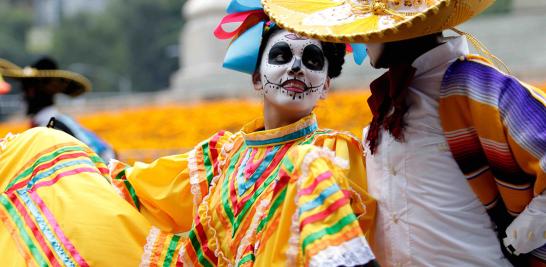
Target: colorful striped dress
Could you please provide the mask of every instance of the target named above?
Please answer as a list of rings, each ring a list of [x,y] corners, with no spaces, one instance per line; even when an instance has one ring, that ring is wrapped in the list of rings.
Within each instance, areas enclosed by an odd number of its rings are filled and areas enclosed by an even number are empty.
[[[10,135],[0,140],[0,266],[138,266],[140,261],[146,234],[151,227],[141,214],[122,198],[110,182],[109,170],[100,157],[80,141],[61,131],[41,127],[37,127],[16,135]]]
[[[346,134],[317,128],[315,116],[311,115],[293,124],[273,130],[263,130],[263,121],[259,120],[249,123],[238,133],[220,132],[188,153],[160,159],[151,164],[139,164],[127,169],[118,168],[114,172],[114,182],[123,186],[126,197],[154,226],[150,231],[142,260],[144,265],[159,265],[168,266],[176,264],[206,266],[331,266],[364,264],[374,258],[367,243],[375,215],[375,201],[367,195],[363,152],[358,140]]]
[[[215,266],[328,266],[365,264],[374,258],[368,244],[375,217],[375,201],[367,195],[363,153],[359,141],[348,134],[318,129],[315,116],[311,115],[293,124],[273,130],[263,130],[263,120],[253,121],[237,133],[219,132],[187,153],[161,158],[150,164],[138,163],[130,168],[118,162],[111,165],[111,177],[107,173],[103,162],[78,140],[57,131],[42,128],[26,132],[3,143],[4,149],[0,154],[0,180],[2,187],[0,214],[0,250],[7,253],[3,260],[15,265],[62,266]],[[30,147],[36,150],[23,151]]]
[[[450,150],[473,190],[487,209],[489,214],[502,233],[515,217],[522,212],[535,196],[542,193],[546,188],[546,94],[541,91],[495,69],[485,59],[475,56],[468,56],[453,63],[447,70],[442,83],[439,113]],[[546,259],[546,246],[541,249],[542,258]]]

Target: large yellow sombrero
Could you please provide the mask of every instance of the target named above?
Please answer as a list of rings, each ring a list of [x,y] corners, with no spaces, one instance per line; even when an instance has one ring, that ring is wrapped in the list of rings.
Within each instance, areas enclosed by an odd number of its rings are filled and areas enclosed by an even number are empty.
[[[495,0],[262,0],[265,12],[281,27],[288,30],[308,37],[331,42],[362,43],[382,43],[409,39],[434,33],[455,27],[478,14],[490,6]]]
[[[55,83],[55,86],[48,86],[49,90],[55,90],[50,93],[63,93],[73,97],[80,95],[85,92],[91,90],[91,84],[89,80],[80,74],[68,71],[56,69],[42,69],[31,67],[22,68],[11,62],[4,59],[0,59],[0,74],[6,78],[10,78],[21,81],[33,79],[46,83]]]

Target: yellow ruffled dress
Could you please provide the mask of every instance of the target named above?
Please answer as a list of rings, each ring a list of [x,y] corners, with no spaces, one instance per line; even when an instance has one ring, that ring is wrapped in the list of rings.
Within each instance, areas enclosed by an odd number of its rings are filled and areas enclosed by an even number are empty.
[[[150,164],[138,163],[130,167],[117,162],[111,166],[111,188],[103,175],[97,173],[96,185],[74,185],[72,190],[57,192],[54,188],[63,180],[79,180],[79,173],[42,187],[52,189],[43,195],[52,198],[72,193],[72,199],[46,202],[46,206],[72,207],[72,213],[88,224],[78,225],[68,219],[72,214],[64,212],[53,217],[60,223],[60,230],[83,261],[72,261],[73,265],[112,266],[176,266],[326,266],[363,264],[374,258],[368,244],[375,217],[375,201],[367,195],[363,153],[358,140],[345,133],[318,129],[315,116],[311,115],[293,124],[273,130],[263,130],[263,123],[260,119],[250,123],[237,133],[219,132],[187,153],[161,158]],[[50,249],[48,254],[39,243],[27,244],[23,235],[11,231],[11,242],[19,248],[19,254],[41,266],[32,253],[33,248],[47,262],[47,254],[59,259],[55,249]],[[82,200],[78,195],[83,191],[91,195],[98,190],[109,196],[95,202],[97,211],[87,212],[77,207]],[[0,210],[6,224],[17,225],[4,206]],[[98,242],[94,232],[96,228],[107,230],[103,243]],[[94,237],[92,242],[72,232],[84,231]],[[46,244],[57,237],[53,230],[50,235],[42,234]],[[10,230],[0,228],[0,242],[7,240],[6,235]],[[30,229],[23,218],[20,226]],[[28,232],[31,240],[38,233]],[[35,216],[31,215],[28,221],[35,221]],[[99,172],[104,167],[97,162]],[[12,173],[9,177],[17,177],[17,173]],[[117,246],[125,246],[123,252]]]

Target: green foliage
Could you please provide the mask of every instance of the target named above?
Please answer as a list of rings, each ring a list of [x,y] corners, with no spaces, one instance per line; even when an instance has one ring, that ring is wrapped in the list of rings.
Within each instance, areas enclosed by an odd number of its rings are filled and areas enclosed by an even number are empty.
[[[512,10],[513,0],[497,0],[493,5],[484,12],[484,14],[502,14],[510,12]]]
[[[120,84],[130,82],[133,91],[151,91],[168,87],[170,75],[178,68],[178,59],[171,57],[166,53],[169,46],[176,45],[182,24],[182,19],[180,13],[184,0],[113,0],[103,14],[80,14],[69,18],[65,18],[57,29],[54,36],[54,47],[52,53],[64,67],[70,66],[70,68],[83,73],[91,79],[94,84],[95,91],[115,91],[120,88]]]
[[[25,49],[26,34],[32,25],[32,15],[31,10],[22,7],[12,6],[5,1],[0,1],[0,57],[6,58],[18,64],[23,64],[27,63],[30,57],[26,52]]]

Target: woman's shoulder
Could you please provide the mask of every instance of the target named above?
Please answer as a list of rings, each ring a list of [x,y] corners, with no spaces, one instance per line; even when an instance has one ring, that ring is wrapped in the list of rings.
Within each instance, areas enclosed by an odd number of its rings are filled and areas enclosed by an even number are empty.
[[[342,141],[347,143],[352,146],[361,147],[361,140],[352,133],[348,131],[329,129],[318,129],[312,138],[313,140],[311,144],[319,145],[325,142],[340,142]]]

